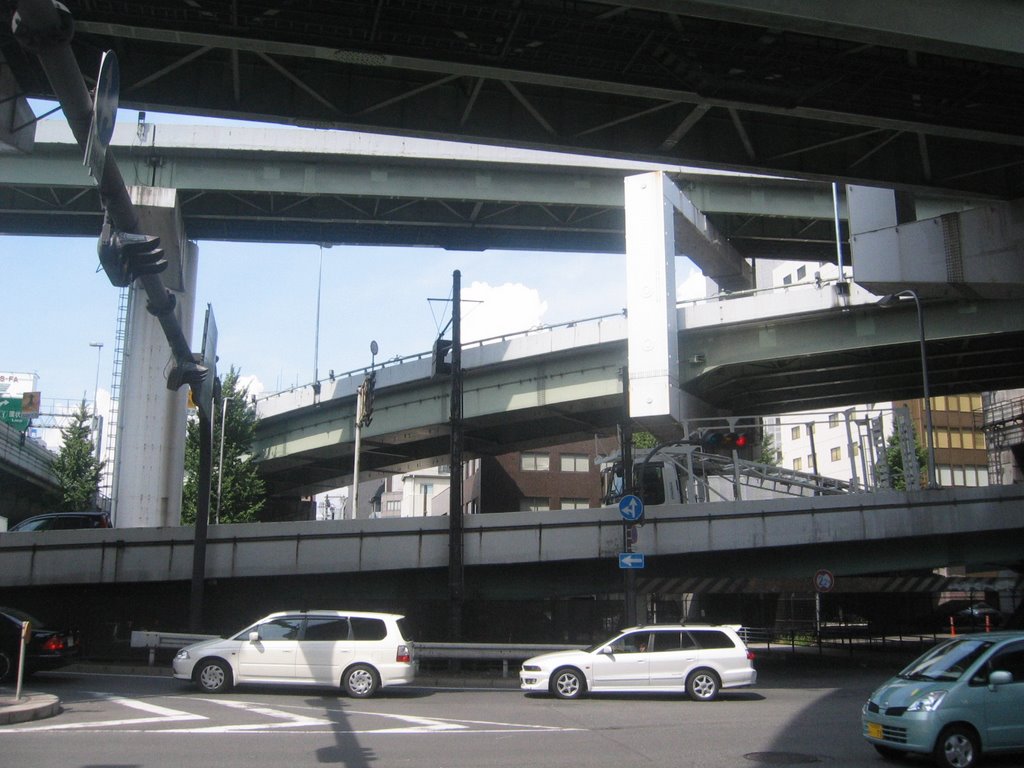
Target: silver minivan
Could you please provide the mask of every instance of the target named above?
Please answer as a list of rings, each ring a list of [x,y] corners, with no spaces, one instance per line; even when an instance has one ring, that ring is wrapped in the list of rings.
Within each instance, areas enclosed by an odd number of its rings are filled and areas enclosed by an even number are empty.
[[[862,734],[884,758],[897,758],[907,753],[931,754],[938,765],[944,768],[973,768],[983,754],[1024,750],[1024,632],[994,632],[959,636],[943,642],[917,659],[871,694],[862,711]]]
[[[402,616],[385,613],[327,610],[278,612],[265,617],[231,637],[204,641],[182,648],[172,662],[174,678],[194,681],[205,692],[220,693],[238,683],[340,686],[352,698],[370,697],[382,687],[412,683],[416,670],[412,645]]]

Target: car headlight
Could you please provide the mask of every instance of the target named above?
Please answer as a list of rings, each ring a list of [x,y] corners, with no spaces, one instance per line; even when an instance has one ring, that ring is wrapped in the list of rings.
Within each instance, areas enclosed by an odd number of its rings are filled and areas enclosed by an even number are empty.
[[[917,699],[907,707],[907,712],[931,712],[938,708],[945,697],[947,692],[946,690],[934,690]]]
[[[190,657],[188,650],[183,648],[183,649],[179,650],[175,657],[175,660],[188,660]]]
[[[537,665],[523,665],[522,670],[528,672],[541,672],[541,667]]]

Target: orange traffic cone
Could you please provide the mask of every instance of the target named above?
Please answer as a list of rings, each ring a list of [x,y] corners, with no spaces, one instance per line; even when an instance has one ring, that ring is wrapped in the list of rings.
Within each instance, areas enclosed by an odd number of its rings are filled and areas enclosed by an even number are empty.
[[[985,631],[990,633],[991,629],[991,618],[988,614],[985,617]]]
[[[950,633],[951,637],[956,637],[955,619],[951,615],[949,619],[950,627]]]

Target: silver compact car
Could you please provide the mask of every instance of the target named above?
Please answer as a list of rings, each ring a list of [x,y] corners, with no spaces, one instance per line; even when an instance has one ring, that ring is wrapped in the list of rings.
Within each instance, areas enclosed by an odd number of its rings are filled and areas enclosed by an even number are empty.
[[[872,693],[862,709],[862,732],[864,737],[884,757],[892,759],[911,753],[930,754],[941,768],[973,768],[983,753],[1024,751],[1024,632],[994,632],[960,636],[943,642],[917,659]]]
[[[586,649],[561,651],[536,656],[525,661],[520,671],[521,689],[530,692],[550,693],[559,698],[574,699],[589,693],[612,692],[685,692],[696,701],[713,701],[722,689],[753,685],[756,681],[756,671],[753,666],[754,654],[748,650],[738,633],[738,627],[718,625],[654,625],[627,629],[611,639]]]
[[[384,613],[323,610],[278,612],[265,617],[230,638],[208,640],[182,648],[172,662],[174,678],[192,681],[207,693],[220,693],[237,684],[251,683],[293,685],[319,685],[342,688],[350,697],[365,698],[374,695],[380,688],[413,682],[416,669],[412,646],[402,616]]]

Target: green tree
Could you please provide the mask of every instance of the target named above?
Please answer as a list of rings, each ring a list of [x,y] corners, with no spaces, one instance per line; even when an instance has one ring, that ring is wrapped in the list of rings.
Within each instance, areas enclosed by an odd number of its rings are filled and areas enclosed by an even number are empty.
[[[771,434],[765,431],[763,435],[758,461],[761,464],[769,466],[778,466],[778,461],[779,455],[774,443],[774,439]]]
[[[213,428],[210,516],[222,523],[254,522],[265,503],[265,486],[251,453],[256,421],[255,407],[249,404],[248,388],[239,388],[239,371],[232,366],[221,382],[221,398],[215,402],[215,415]],[[183,524],[194,524],[196,519],[200,445],[199,418],[195,415],[190,417],[187,426],[185,457],[185,472],[181,518]],[[224,425],[223,462],[221,467],[221,415],[225,400]],[[219,504],[217,498],[218,480],[221,490]]]
[[[95,508],[101,474],[104,464],[95,457],[95,449],[91,436],[91,425],[93,416],[83,399],[78,408],[72,415],[70,424],[61,429],[63,444],[52,466],[61,490],[60,511],[79,511]]]
[[[634,450],[649,450],[657,445],[657,441],[652,433],[645,431],[638,431],[633,433],[633,444]]]
[[[896,490],[906,490],[907,486],[903,463],[903,457],[898,435],[894,433],[889,436],[885,459],[888,467],[892,488]],[[928,454],[925,448],[921,445],[915,428],[914,433],[914,447],[920,472],[919,480],[924,482],[927,469]]]

